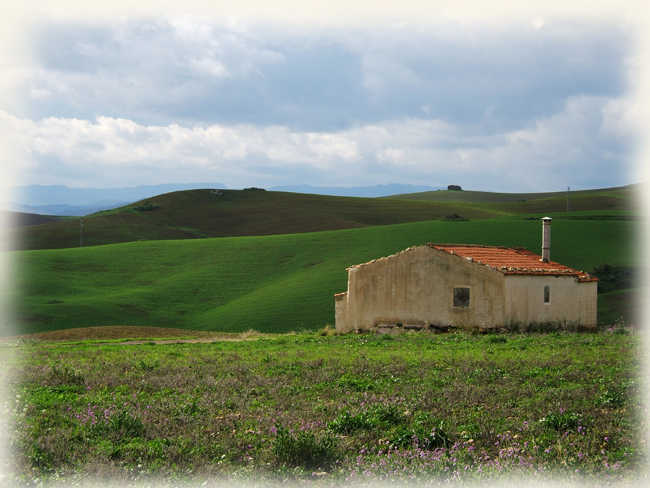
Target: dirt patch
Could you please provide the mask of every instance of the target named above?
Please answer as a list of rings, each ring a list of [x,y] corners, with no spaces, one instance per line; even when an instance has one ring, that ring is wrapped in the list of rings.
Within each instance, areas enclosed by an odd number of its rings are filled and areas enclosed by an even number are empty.
[[[19,318],[23,322],[41,322],[46,324],[51,323],[54,319],[54,317],[46,314],[30,314],[32,315],[27,315]]]
[[[0,341],[14,341],[18,339],[31,340],[36,340],[40,342],[60,342],[90,340],[103,340],[110,341],[127,339],[142,340],[156,339],[163,340],[180,339],[195,340],[199,339],[208,340],[220,340],[238,338],[243,334],[199,331],[169,328],[136,326],[104,326],[100,327],[89,327],[39,333],[6,338]]]
[[[127,312],[132,314],[136,314],[142,316],[144,316],[148,314],[148,310],[140,308],[130,304],[119,304],[118,306]]]

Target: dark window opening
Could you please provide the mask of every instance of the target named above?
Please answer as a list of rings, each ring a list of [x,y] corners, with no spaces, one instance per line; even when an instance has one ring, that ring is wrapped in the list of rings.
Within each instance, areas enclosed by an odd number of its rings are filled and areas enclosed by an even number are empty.
[[[550,301],[550,286],[545,286],[544,289],[544,303],[549,303]]]
[[[470,288],[454,288],[453,291],[454,297],[453,304],[454,306],[465,307],[469,306],[470,302]]]

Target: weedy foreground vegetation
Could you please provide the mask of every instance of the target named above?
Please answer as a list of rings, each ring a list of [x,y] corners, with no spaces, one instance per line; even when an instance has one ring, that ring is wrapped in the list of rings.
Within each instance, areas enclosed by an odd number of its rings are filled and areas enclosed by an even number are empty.
[[[2,353],[14,361],[10,376],[6,432],[11,432],[12,457],[7,461],[8,481],[20,485],[69,483],[83,485],[105,481],[137,485],[223,484],[234,483],[263,486],[296,483],[324,486],[360,486],[390,483],[418,485],[496,483],[515,478],[582,481],[599,485],[643,483],[645,455],[642,394],[641,336],[631,328],[619,325],[596,333],[570,333],[475,335],[468,333],[431,334],[425,333],[331,335],[331,331],[270,336],[247,335],[254,340],[163,344],[61,344],[32,341],[2,345]]]

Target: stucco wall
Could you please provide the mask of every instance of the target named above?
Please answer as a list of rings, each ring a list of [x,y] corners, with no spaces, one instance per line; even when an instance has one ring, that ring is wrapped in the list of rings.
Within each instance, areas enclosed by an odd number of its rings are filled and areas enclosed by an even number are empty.
[[[508,321],[524,323],[537,322],[561,322],[574,323],[579,322],[583,325],[589,327],[596,325],[596,305],[595,288],[596,283],[579,283],[574,276],[549,276],[507,275],[505,280],[506,314]],[[549,286],[550,292],[549,303],[544,302],[544,286]]]
[[[580,321],[583,326],[594,329],[597,327],[597,282],[584,282],[580,284],[579,290],[580,312]]]
[[[405,326],[412,325],[491,325],[504,322],[504,275],[484,267],[477,266],[460,257],[425,246],[418,246],[392,256],[354,267],[349,270],[348,289],[344,305],[337,300],[337,331],[341,332],[368,329],[378,326],[401,323]],[[458,287],[470,288],[470,307],[453,307],[453,289]]]
[[[348,302],[347,297],[347,293],[340,293],[335,296],[335,318],[336,330],[348,331],[347,318],[347,306]]]

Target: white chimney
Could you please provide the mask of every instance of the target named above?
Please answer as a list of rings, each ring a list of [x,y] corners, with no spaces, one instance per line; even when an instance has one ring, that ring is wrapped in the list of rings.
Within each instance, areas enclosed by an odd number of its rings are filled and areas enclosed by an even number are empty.
[[[542,257],[541,262],[550,262],[550,248],[551,226],[551,218],[549,217],[542,218],[543,224],[543,232],[542,253]]]

